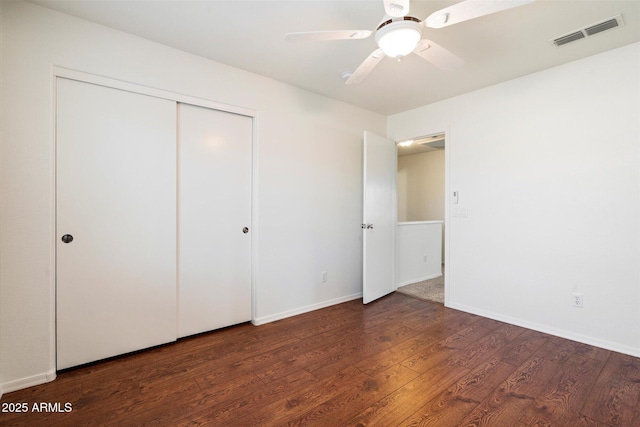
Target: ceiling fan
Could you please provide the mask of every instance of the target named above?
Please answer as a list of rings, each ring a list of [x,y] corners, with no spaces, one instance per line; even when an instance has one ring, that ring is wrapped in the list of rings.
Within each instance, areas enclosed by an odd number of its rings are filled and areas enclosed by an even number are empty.
[[[530,3],[535,0],[466,0],[435,12],[423,21],[409,15],[409,0],[383,0],[386,15],[374,31],[361,30],[319,31],[289,33],[285,35],[285,40],[295,42],[334,40],[352,40],[365,39],[375,33],[375,39],[378,46],[346,80],[347,85],[356,84],[362,81],[381,60],[386,56],[401,60],[404,56],[414,53],[439,68],[445,70],[453,69],[463,64],[463,60],[438,44],[430,40],[422,38],[425,28],[441,28],[483,16]]]

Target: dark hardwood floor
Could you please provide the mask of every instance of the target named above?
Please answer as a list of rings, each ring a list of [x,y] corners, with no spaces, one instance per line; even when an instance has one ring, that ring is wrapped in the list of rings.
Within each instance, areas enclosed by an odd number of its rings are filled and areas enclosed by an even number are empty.
[[[0,413],[0,425],[60,426],[138,426],[142,425],[271,426],[301,425],[334,426],[560,426],[640,426],[640,359],[457,311],[396,293],[366,306],[354,301],[257,327],[246,324],[181,340],[172,344],[60,373],[54,382],[3,395],[2,404],[28,403],[28,413]],[[71,412],[33,412],[40,402],[56,404],[64,411],[66,402],[71,404]]]

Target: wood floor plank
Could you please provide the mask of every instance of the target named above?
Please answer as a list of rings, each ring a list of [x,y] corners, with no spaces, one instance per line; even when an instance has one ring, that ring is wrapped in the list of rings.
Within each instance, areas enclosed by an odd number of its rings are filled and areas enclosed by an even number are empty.
[[[266,366],[260,366],[256,371],[258,376],[265,382],[273,381],[299,369],[306,369],[310,371],[324,367],[330,367],[342,359],[359,351],[364,352],[381,345],[385,341],[384,335],[377,334],[373,331],[367,332],[360,330],[350,330],[340,336],[339,340],[331,340],[296,354],[290,354]],[[343,364],[338,369],[326,370],[324,375],[316,377],[324,378],[340,371],[347,365]]]
[[[446,309],[441,305],[438,304],[435,310],[423,316],[409,316],[401,321],[404,325],[414,330],[426,333],[439,332],[443,338],[453,334],[461,329],[481,320],[480,317],[459,311]]]
[[[588,417],[582,415],[581,414],[575,422],[576,423],[569,424],[570,426],[581,427],[612,427],[592,419]],[[639,424],[633,424],[635,426]]]
[[[402,364],[420,373],[425,372],[430,369],[435,365],[440,363],[444,360],[458,353],[458,351],[486,336],[491,332],[478,323],[475,323],[461,330],[440,341],[426,347],[412,356],[403,361]]]
[[[421,333],[387,349],[380,351],[369,357],[364,357],[355,365],[362,371],[370,375],[374,375],[387,369],[392,366],[408,359],[427,348],[435,342],[441,341],[443,339],[441,331],[429,331]]]
[[[523,364],[491,393],[462,421],[463,425],[471,425],[486,426],[501,425],[508,426],[517,424],[521,415],[541,392],[549,379],[561,372],[562,362],[551,362],[540,355],[535,355],[523,363]]]
[[[493,391],[505,378],[513,373],[515,367],[501,361],[497,358],[492,358],[456,382],[446,390],[430,401],[398,425],[403,426],[419,426],[423,427],[430,426],[455,426],[481,402],[487,394]]]
[[[258,385],[247,393],[230,400],[219,400],[215,397],[209,401],[201,402],[197,408],[184,414],[183,420],[189,420],[188,424],[197,425],[213,425],[232,424],[234,419],[240,417],[246,412],[272,404],[291,395],[291,393],[318,383],[317,379],[304,370],[300,370],[268,384]]]
[[[403,366],[398,364],[376,375],[366,379],[360,384],[333,397],[322,404],[315,407],[297,419],[289,420],[287,426],[342,426],[354,413],[365,409],[417,377],[417,373]]]
[[[526,402],[520,402],[509,399],[498,400],[499,395],[495,395],[483,403],[464,418],[460,424],[466,426],[481,426],[485,427],[498,426],[508,426],[523,425],[517,421],[520,411],[526,406]]]
[[[635,406],[635,413],[632,421],[632,425],[636,426],[640,426],[640,397],[639,399]]]
[[[247,323],[181,339],[174,343],[61,372],[56,381],[3,395],[2,404],[27,404],[29,412],[0,411],[0,425],[12,426],[254,426],[312,425],[327,426],[384,426],[411,425],[517,427],[543,426],[624,427],[640,425],[640,359],[513,326],[398,294],[392,294],[367,305],[352,301],[256,327]],[[72,412],[55,411],[70,403]],[[42,404],[45,411],[32,410]]]
[[[505,347],[511,341],[524,332],[524,329],[516,326],[503,323],[485,336],[478,340],[466,346],[460,354],[453,358],[452,363],[472,368],[488,358],[496,352]]]
[[[405,419],[418,410],[427,402],[436,396],[470,371],[466,368],[458,366],[451,367],[442,365],[437,365],[392,393],[381,399],[348,421],[344,426],[359,427],[378,425],[383,426],[392,426]]]
[[[593,391],[585,401],[582,414],[592,419],[611,426],[631,426],[637,412],[637,407],[640,397],[640,359],[613,352],[608,359],[595,384]]]
[[[368,330],[358,337],[358,339],[346,346],[341,348],[339,352],[331,352],[327,354],[327,358],[316,361],[316,363],[308,367],[309,371],[319,378],[324,378],[343,369],[348,366],[356,365],[361,360],[405,341],[417,335],[419,333],[408,328],[392,324],[386,328],[379,328],[375,330]]]
[[[255,409],[238,418],[234,418],[229,425],[259,426],[264,425],[285,425],[290,420],[296,419],[313,408],[350,389],[355,388],[355,385],[369,378],[355,367],[350,367],[335,375],[310,386],[297,390],[285,397],[273,403]],[[213,425],[225,425],[218,422]]]
[[[539,332],[531,330],[525,330],[522,334],[517,337],[500,350],[500,358],[503,362],[508,363],[514,366],[520,366],[523,362],[529,358],[543,345],[548,341],[548,336]]]
[[[591,390],[605,362],[576,354],[573,354],[564,365],[561,375],[549,381],[539,396],[535,398],[533,404],[526,408],[519,420],[527,426],[551,425],[552,422],[561,425],[568,425],[579,416],[579,412],[588,394]]]
[[[339,336],[331,334],[323,333],[316,336],[309,337],[304,339],[299,339],[270,351],[267,346],[266,351],[248,353],[247,357],[241,358],[235,356],[223,363],[216,363],[218,368],[216,370],[206,369],[208,370],[201,369],[193,374],[197,373],[199,378],[206,378],[210,383],[214,380],[219,381],[227,378],[231,378],[235,375],[251,372],[257,373],[260,378],[265,379],[267,375],[261,374],[265,371],[270,371],[275,370],[275,367],[282,363],[288,367],[294,366],[296,360],[303,359],[305,354],[310,353],[314,354],[320,349],[329,345],[333,345],[343,339],[343,336]],[[284,373],[279,376],[286,376],[288,373]]]

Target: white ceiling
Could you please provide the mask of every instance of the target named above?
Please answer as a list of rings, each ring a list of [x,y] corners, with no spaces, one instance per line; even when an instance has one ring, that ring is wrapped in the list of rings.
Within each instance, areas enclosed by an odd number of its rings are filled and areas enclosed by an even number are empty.
[[[292,43],[283,40],[284,33],[301,31],[374,29],[385,15],[382,0],[220,1],[178,1],[32,0],[32,2],[223,63],[273,78],[301,88],[387,115],[410,109],[618,47],[640,40],[640,0],[539,0],[530,4],[437,30],[427,29],[423,37],[430,39],[464,59],[465,65],[454,71],[442,71],[413,54],[399,62],[386,57],[360,85],[346,86],[340,75],[345,71],[353,71],[377,47],[373,36],[364,40],[356,40]],[[613,16],[623,14],[624,26],[557,48],[549,40]],[[412,0],[410,15],[424,19],[433,12],[459,1]]]

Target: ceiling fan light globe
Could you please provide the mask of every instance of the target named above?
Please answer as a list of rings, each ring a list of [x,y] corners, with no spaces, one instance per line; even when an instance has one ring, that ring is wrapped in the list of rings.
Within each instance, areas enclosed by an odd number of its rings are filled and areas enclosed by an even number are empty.
[[[390,24],[380,29],[376,35],[376,40],[380,49],[388,56],[395,58],[401,58],[413,52],[422,36],[421,26],[415,22],[404,21]]]

